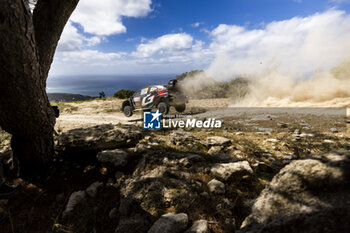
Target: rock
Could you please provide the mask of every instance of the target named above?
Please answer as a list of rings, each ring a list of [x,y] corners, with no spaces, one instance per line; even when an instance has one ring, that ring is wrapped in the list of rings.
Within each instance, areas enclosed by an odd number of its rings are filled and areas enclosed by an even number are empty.
[[[168,137],[167,144],[170,145],[178,145],[176,146],[183,145],[187,145],[196,141],[199,141],[199,139],[190,133],[181,131],[176,130],[178,131],[174,131],[168,135]]]
[[[214,155],[215,154],[219,154],[223,151],[224,147],[220,146],[213,146],[208,150],[208,154]]]
[[[65,209],[62,214],[62,216],[63,218],[69,216],[76,206],[80,204],[86,200],[86,196],[85,191],[75,191],[77,192],[73,192],[69,198],[68,202]]]
[[[225,225],[224,225],[226,232],[235,232],[236,228],[236,222],[234,218],[226,218],[225,221]]]
[[[333,133],[338,133],[338,129],[336,128],[330,128],[330,131]]]
[[[99,187],[100,189],[103,185],[103,183],[101,182],[95,181],[97,182],[92,183],[85,191],[88,196],[92,198],[96,197]]]
[[[186,229],[188,222],[188,218],[187,214],[183,213],[178,214],[168,213],[169,214],[162,215],[161,218],[156,221],[152,226],[148,232],[149,233],[177,233],[181,232]]]
[[[64,193],[59,193],[61,194],[56,195],[56,200],[58,203],[62,203],[64,200]]]
[[[210,192],[216,194],[224,194],[225,192],[225,186],[223,182],[222,184],[222,182],[215,179],[212,179],[212,180],[208,182],[208,185],[207,183]]]
[[[97,159],[99,162],[111,164],[115,167],[122,167],[127,165],[128,161],[128,153],[123,150],[119,149],[116,149],[112,150],[106,150],[102,151],[97,154]]]
[[[302,133],[298,136],[301,138],[312,138],[315,136],[312,134]]]
[[[58,138],[59,145],[65,150],[70,149],[77,149],[83,151],[99,151],[105,149],[113,149],[130,144],[139,140],[142,136],[142,132],[140,128],[136,126],[132,125],[123,125],[121,126],[109,124],[105,124],[87,128],[82,128],[70,130],[60,135]]]
[[[271,138],[267,139],[264,141],[269,142],[275,143],[279,142],[279,140],[274,138]]]
[[[124,173],[119,171],[118,170],[115,174],[115,180],[117,181],[124,176]]]
[[[283,122],[279,122],[278,124],[277,122],[277,126],[281,128],[288,128],[289,125],[288,124]]]
[[[115,207],[112,209],[111,210],[109,213],[109,218],[113,219],[117,217],[118,211],[119,210]]]
[[[200,192],[200,196],[208,200],[210,199],[210,195],[206,192],[202,192],[201,194]]]
[[[115,231],[115,233],[135,233],[148,232],[146,231],[150,228],[151,224],[141,216],[137,215],[134,216],[126,218],[121,218],[119,221],[119,223]]]
[[[254,171],[259,174],[264,173],[274,173],[275,171],[276,170],[269,165],[263,162],[259,162],[252,167],[254,167]]]
[[[164,209],[168,208],[181,202],[183,207],[190,206],[194,199],[199,197],[195,192],[191,192],[191,189],[186,181],[184,172],[176,170],[174,171],[164,166],[160,166],[150,171],[144,171],[137,174],[133,174],[132,178],[126,179],[121,186],[120,191],[121,200],[120,201],[121,204],[119,209],[121,214],[125,215],[136,214],[133,212],[140,208],[154,216],[158,216],[162,214]]]
[[[150,144],[146,142],[141,142],[143,143],[138,143],[135,148],[134,151],[136,153],[143,153],[147,151],[151,148],[151,145]]]
[[[264,189],[254,203],[251,214],[246,218],[242,224],[240,232],[311,232],[347,232],[350,228],[350,223],[348,220],[350,216],[350,152],[342,153],[331,153],[315,156],[311,159],[295,160],[285,167],[274,177],[269,186]]]
[[[210,233],[208,222],[205,220],[198,220],[194,222],[190,229],[186,230],[185,233]]]
[[[206,141],[206,144],[209,146],[227,146],[231,144],[231,140],[227,138],[218,136],[214,136],[212,137],[208,137]]]
[[[220,180],[227,181],[237,177],[240,178],[245,175],[249,175],[253,174],[253,170],[252,169],[247,161],[241,161],[239,162],[227,163],[223,163],[214,165],[211,169],[211,173],[217,178]]]
[[[259,132],[270,133],[274,130],[271,128],[258,127],[257,129]]]

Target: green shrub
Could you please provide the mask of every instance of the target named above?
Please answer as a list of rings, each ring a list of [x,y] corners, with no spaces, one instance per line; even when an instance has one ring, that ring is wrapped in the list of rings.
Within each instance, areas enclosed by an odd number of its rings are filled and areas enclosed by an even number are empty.
[[[126,89],[122,89],[118,91],[119,92],[114,93],[114,97],[117,98],[124,99],[128,98],[135,93],[135,91]]]

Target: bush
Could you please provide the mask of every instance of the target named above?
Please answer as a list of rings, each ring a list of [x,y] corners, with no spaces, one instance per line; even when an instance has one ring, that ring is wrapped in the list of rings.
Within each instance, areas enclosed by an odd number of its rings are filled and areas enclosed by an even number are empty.
[[[118,91],[119,92],[114,93],[114,97],[117,98],[124,99],[128,98],[135,93],[135,91],[126,89],[122,89]]]

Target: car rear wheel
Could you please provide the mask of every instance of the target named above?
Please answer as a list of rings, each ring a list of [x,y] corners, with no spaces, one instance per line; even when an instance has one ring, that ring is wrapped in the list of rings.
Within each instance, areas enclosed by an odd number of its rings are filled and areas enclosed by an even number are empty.
[[[133,111],[130,105],[126,105],[123,109],[124,115],[127,117],[131,117],[133,115]]]
[[[164,115],[168,114],[169,110],[169,108],[168,104],[164,102],[160,102],[158,105],[158,108],[159,112],[163,114]]]
[[[175,106],[176,111],[181,113],[185,111],[186,107],[186,104],[181,104],[183,105],[179,105]]]

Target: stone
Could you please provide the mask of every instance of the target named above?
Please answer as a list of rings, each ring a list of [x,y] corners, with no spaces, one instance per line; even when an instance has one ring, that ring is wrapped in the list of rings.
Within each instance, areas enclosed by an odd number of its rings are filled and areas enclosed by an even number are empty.
[[[146,142],[141,142],[143,143],[138,143],[135,148],[134,151],[136,153],[143,153],[147,151],[151,148],[151,145],[150,144]]]
[[[206,144],[209,146],[227,146],[231,144],[231,140],[227,138],[219,136],[211,136],[213,137],[208,137],[206,141]]]
[[[336,128],[330,128],[330,131],[333,133],[338,133],[338,129]]]
[[[275,171],[275,169],[269,165],[263,162],[259,162],[257,163],[252,167],[254,167],[254,171],[259,174],[264,173],[274,173]]]
[[[264,141],[269,142],[275,143],[279,142],[279,140],[274,138],[271,138],[267,139]]]
[[[99,151],[109,149],[113,149],[130,144],[139,140],[142,136],[142,132],[140,128],[136,126],[132,125],[121,125],[121,126],[109,124],[104,124],[86,128],[73,129],[61,134],[58,138],[58,143],[62,149],[67,150],[72,149],[84,151]]]
[[[126,218],[124,217],[120,219],[117,227],[115,231],[115,233],[132,233],[147,232],[151,225],[148,221],[141,216],[137,215],[134,216]]]
[[[109,218],[113,219],[117,217],[118,212],[118,208],[114,207],[114,209],[113,207],[109,213]]]
[[[210,231],[208,221],[204,220],[198,220],[196,221],[195,221],[189,229],[184,232],[186,233],[210,233]]]
[[[99,188],[103,187],[103,183],[101,182],[95,181],[97,182],[92,183],[85,191],[88,196],[92,198],[96,197],[97,193]]]
[[[216,194],[224,194],[225,192],[225,186],[223,182],[222,184],[222,182],[215,179],[212,179],[212,180],[208,182],[208,185],[207,183],[210,192]]]
[[[313,134],[303,133],[302,132],[299,136],[301,137],[299,138],[312,138],[315,136]]]
[[[86,195],[85,191],[75,191],[77,192],[73,192],[69,198],[68,202],[65,209],[62,214],[63,219],[64,218],[70,215],[76,206],[86,201]]]
[[[211,146],[207,153],[213,155],[221,153],[223,150],[224,149],[223,146]]]
[[[225,221],[225,225],[224,225],[226,232],[235,232],[236,228],[236,220],[233,218],[226,218]]]
[[[254,173],[252,169],[247,161],[239,161],[241,162],[226,163],[216,164],[211,168],[211,172],[213,176],[220,180],[225,181],[227,181],[236,178],[240,179],[241,178],[246,175],[250,175]]]
[[[128,156],[129,154],[123,150],[119,149],[115,149],[113,150],[106,150],[102,151],[97,154],[97,159],[99,162],[111,164],[115,167],[122,167],[127,165],[128,161]]]
[[[178,131],[174,131],[168,135],[167,142],[168,145],[178,145],[176,146],[183,145],[187,145],[194,142],[199,141],[199,139],[190,133],[177,130]]]
[[[283,122],[279,122],[278,124],[277,122],[277,126],[281,128],[288,128],[289,125],[288,124]]]
[[[210,199],[210,195],[206,192],[202,192],[201,194],[200,192],[200,196],[208,200]]]
[[[115,180],[117,181],[124,176],[124,173],[119,171],[118,170],[115,174]]]
[[[183,213],[176,214],[170,213],[161,216],[161,218],[156,221],[152,226],[148,232],[149,233],[179,233],[185,230],[187,226],[188,222],[188,218],[187,214]]]
[[[307,232],[311,233],[322,232],[347,232],[350,227],[350,223],[348,220],[350,217],[350,152],[339,152],[312,156],[312,158],[300,160],[295,160],[285,167],[273,178],[271,182],[261,193],[255,201],[253,205],[251,214],[243,221],[240,232],[285,232],[287,228],[289,232]]]

